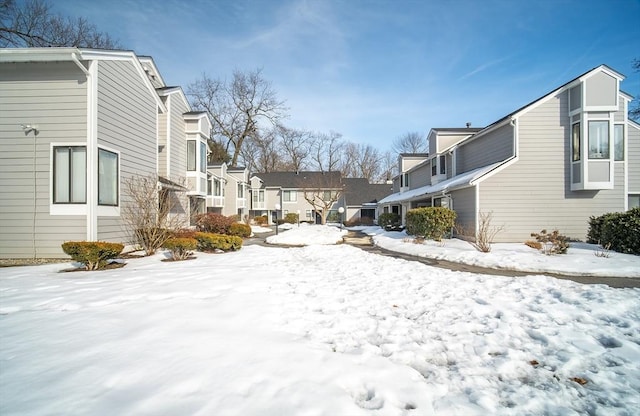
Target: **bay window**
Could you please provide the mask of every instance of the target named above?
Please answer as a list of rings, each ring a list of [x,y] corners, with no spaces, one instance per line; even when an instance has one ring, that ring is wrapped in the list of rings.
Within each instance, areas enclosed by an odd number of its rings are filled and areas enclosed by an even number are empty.
[[[196,169],[196,141],[192,140],[188,140],[190,141],[187,141],[187,171],[195,171]]]
[[[581,136],[580,129],[581,123],[579,122],[572,125],[572,161],[577,161],[581,160]]]
[[[620,124],[616,124],[614,127],[614,161],[624,161],[624,125]]]

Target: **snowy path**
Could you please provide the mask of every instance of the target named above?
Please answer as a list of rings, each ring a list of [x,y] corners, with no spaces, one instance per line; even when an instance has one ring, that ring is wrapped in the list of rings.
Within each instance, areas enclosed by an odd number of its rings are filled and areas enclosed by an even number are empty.
[[[82,273],[57,273],[64,264],[0,269],[0,415],[96,414],[159,415],[335,415],[638,414],[640,410],[640,290],[587,286],[541,276],[512,278],[452,272],[420,264],[371,254],[348,245],[282,249],[251,246],[224,255],[198,254],[198,260],[165,264],[157,257],[131,260],[123,269]]]

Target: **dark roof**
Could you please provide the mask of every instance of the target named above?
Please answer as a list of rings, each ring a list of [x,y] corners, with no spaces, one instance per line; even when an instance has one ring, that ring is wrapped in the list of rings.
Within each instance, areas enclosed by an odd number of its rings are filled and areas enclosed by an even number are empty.
[[[375,203],[387,196],[393,194],[392,184],[370,184],[366,178],[347,178],[343,179],[345,184],[345,199],[346,205],[351,206],[357,205],[358,206],[368,203]]]
[[[250,177],[256,176],[262,180],[265,187],[279,187],[287,189],[292,189],[310,187],[316,187],[320,184],[326,184],[322,187],[333,188],[337,188],[342,186],[342,182],[341,173],[337,171],[328,172],[312,171],[302,171],[298,172],[282,172],[252,173]]]
[[[467,132],[474,133],[482,130],[485,127],[479,128],[465,127],[461,127],[459,128],[432,128],[432,130],[442,132],[466,133]]]
[[[428,157],[429,155],[429,153],[400,153],[400,156],[405,157]]]

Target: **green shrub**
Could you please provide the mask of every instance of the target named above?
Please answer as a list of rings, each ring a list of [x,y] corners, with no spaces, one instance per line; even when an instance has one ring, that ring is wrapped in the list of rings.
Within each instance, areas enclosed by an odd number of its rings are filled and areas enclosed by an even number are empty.
[[[383,228],[385,228],[388,226],[395,226],[400,225],[400,217],[398,214],[394,213],[384,213],[379,215],[378,221],[378,225]]]
[[[175,237],[173,238],[169,238],[163,245],[164,248],[170,250],[173,260],[184,260],[193,254],[193,250],[197,249],[197,240],[194,238],[183,238]]]
[[[408,210],[406,218],[407,234],[432,240],[439,241],[449,233],[455,224],[456,215],[455,211],[445,207],[426,207]]]
[[[608,213],[598,217],[590,217],[589,222],[589,229],[587,239],[588,243],[600,244],[604,247],[607,246],[612,250],[623,253],[640,255],[640,207],[636,207],[626,212],[620,213]]]
[[[195,219],[198,230],[202,232],[224,234],[228,234],[229,229],[232,224],[236,223],[236,219],[233,217],[227,217],[223,215],[215,213],[206,213],[197,215]]]
[[[234,251],[239,250],[242,246],[243,241],[241,237],[235,236],[211,233],[198,232],[195,237],[197,241],[197,246],[198,250],[206,252],[213,252],[217,250],[228,251]]]
[[[296,224],[298,221],[299,217],[297,213],[287,213],[284,218],[284,222],[292,224]]]
[[[249,225],[242,223],[235,223],[231,225],[229,229],[228,234],[234,236],[238,236],[242,238],[246,238],[250,236],[252,232],[251,228]]]
[[[62,248],[65,253],[70,256],[73,260],[84,264],[87,270],[96,270],[104,268],[108,264],[108,260],[115,258],[122,252],[124,245],[119,243],[99,242],[75,241],[62,243]]]
[[[543,230],[539,233],[531,233],[531,236],[535,238],[540,245],[542,253],[549,255],[554,254],[566,254],[569,247],[568,237],[560,234],[558,230],[554,230],[552,233],[547,233],[547,230]]]
[[[349,227],[356,226],[369,226],[373,225],[373,218],[369,217],[359,217],[345,222],[345,225]]]

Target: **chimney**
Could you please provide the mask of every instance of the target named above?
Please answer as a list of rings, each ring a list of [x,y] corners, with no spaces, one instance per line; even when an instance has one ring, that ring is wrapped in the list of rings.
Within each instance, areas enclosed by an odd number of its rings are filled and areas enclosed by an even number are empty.
[[[471,127],[471,122],[466,122],[466,127],[469,128]]]

